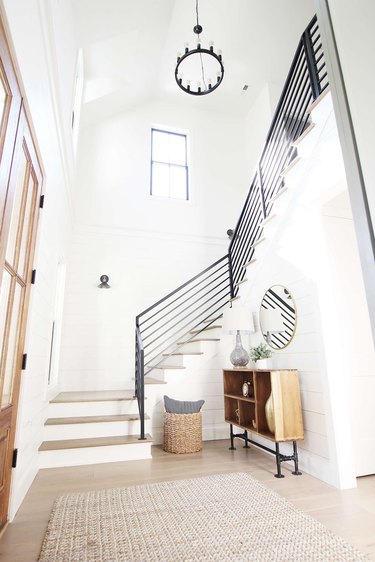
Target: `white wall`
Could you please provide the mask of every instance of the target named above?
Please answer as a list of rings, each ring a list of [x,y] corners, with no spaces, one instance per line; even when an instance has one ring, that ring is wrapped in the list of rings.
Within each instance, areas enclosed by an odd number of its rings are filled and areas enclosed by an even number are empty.
[[[342,69],[360,155],[373,223],[375,223],[375,167],[373,155],[373,138],[375,126],[375,117],[373,109],[373,102],[375,95],[375,80],[374,73],[369,70],[373,63],[373,54],[375,50],[375,37],[372,26],[375,16],[375,6],[373,0],[360,0],[356,2],[349,0],[329,0],[329,5]]]
[[[332,398],[333,402],[337,404],[335,422],[341,425],[341,429],[347,425],[345,432],[341,431],[342,439],[341,448],[344,455],[348,455],[345,464],[353,467],[356,477],[375,473],[375,417],[373,413],[372,400],[375,390],[375,351],[372,344],[370,324],[353,222],[347,192],[340,197],[336,198],[323,207],[323,225],[325,244],[327,255],[327,271],[332,285],[327,304],[324,310],[326,317],[330,316],[331,320],[326,320],[325,325],[329,324],[327,355],[331,353],[331,361],[337,371],[338,379]],[[352,441],[352,451],[346,446]],[[343,400],[347,407],[342,409]]]
[[[59,108],[54,105],[54,97],[51,88],[51,76],[46,62],[48,58],[46,50],[50,30],[48,26],[49,15],[44,11],[44,4],[34,0],[2,0],[1,9],[9,35],[11,46],[26,98],[44,169],[45,182],[44,187],[46,198],[40,221],[35,262],[37,281],[32,289],[25,350],[28,354],[28,367],[22,374],[20,404],[16,438],[16,446],[19,450],[17,467],[13,473],[10,517],[15,514],[37,471],[38,463],[38,448],[42,439],[42,427],[47,414],[46,394],[52,317],[54,304],[57,263],[66,259],[71,223],[70,197],[66,171],[63,167],[63,149],[57,127]],[[59,6],[59,13],[69,14],[69,4],[53,2],[52,8]],[[67,96],[71,92],[72,83],[67,80],[64,85]],[[66,38],[66,46],[71,45],[71,36]],[[68,138],[65,146],[69,146]]]
[[[228,228],[234,225],[239,215],[246,193],[250,175],[246,166],[244,132],[241,120],[216,113],[210,113],[164,102],[155,102],[134,107],[130,112],[112,118],[84,130],[79,147],[79,164],[77,188],[77,219],[80,224],[108,227],[122,227],[201,236],[223,236]],[[150,197],[150,170],[151,130],[153,126],[188,132],[190,144],[190,198],[188,202]]]
[[[135,316],[176,288],[227,252],[228,241],[227,237],[217,238],[150,233],[146,231],[127,229],[103,229],[96,227],[77,227],[67,270],[67,282],[60,362],[60,385],[65,390],[96,390],[129,388],[134,385],[134,344]],[[109,274],[111,289],[98,289],[99,279],[102,274]]]

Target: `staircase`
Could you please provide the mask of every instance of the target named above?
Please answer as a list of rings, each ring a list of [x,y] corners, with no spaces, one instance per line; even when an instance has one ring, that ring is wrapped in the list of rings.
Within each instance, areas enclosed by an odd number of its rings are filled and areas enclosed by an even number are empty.
[[[148,374],[156,369],[184,368],[184,358],[192,341],[209,335],[218,324],[218,320],[227,306],[235,306],[240,297],[240,291],[267,245],[266,230],[270,232],[278,214],[274,210],[288,190],[286,180],[299,165],[298,144],[314,130],[311,115],[313,105],[328,88],[327,74],[317,20],[315,16],[301,37],[285,84],[246,200],[226,255],[199,274],[141,313],[136,318],[135,336],[136,344],[135,369],[135,394],[138,402],[140,417],[140,439],[145,438],[144,384]]]
[[[64,392],[55,397],[49,404],[49,416],[45,424],[45,440],[40,447],[40,468],[146,458],[151,456],[151,432],[155,443],[162,440],[163,395],[169,387],[174,398],[191,399],[185,394],[178,396],[179,377],[188,377],[190,386],[199,394],[201,382],[197,373],[202,362],[216,353],[220,342],[222,312],[229,306],[234,306],[241,297],[241,290],[254,273],[282,217],[282,211],[293,185],[293,176],[302,164],[301,160],[309,140],[319,134],[310,114],[328,90],[327,76],[317,20],[315,16],[301,37],[253,179],[227,254],[137,316],[135,330],[135,391],[129,390],[101,392]]]

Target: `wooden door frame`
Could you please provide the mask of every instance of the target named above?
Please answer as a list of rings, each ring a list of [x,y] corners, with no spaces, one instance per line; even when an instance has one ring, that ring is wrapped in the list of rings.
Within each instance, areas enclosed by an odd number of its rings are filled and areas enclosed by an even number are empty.
[[[6,75],[7,80],[14,90],[11,101],[7,107],[4,122],[8,134],[0,138],[0,153],[4,154],[1,160],[0,185],[0,286],[2,282],[2,274],[6,261],[6,253],[15,189],[11,190],[11,185],[15,182],[19,163],[24,151],[29,162],[30,180],[34,185],[27,188],[35,190],[30,211],[29,223],[27,227],[27,237],[25,249],[25,260],[22,272],[18,271],[20,281],[24,281],[24,291],[22,307],[20,308],[19,329],[17,336],[10,404],[11,411],[10,416],[3,427],[8,429],[8,422],[10,418],[9,432],[7,436],[7,448],[4,460],[5,468],[7,472],[4,490],[4,517],[9,513],[12,473],[12,459],[16,433],[21,382],[31,290],[31,279],[35,252],[40,210],[40,198],[43,188],[43,171],[32,133],[32,129],[23,103],[22,96],[3,25],[0,16],[0,64]],[[3,520],[4,528],[7,521]],[[19,238],[16,243],[21,243]]]

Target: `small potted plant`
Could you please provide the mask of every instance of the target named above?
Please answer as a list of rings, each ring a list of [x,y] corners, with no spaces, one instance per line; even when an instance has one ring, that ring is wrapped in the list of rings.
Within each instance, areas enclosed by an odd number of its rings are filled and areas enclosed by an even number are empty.
[[[250,349],[250,355],[251,359],[255,362],[256,369],[269,369],[273,366],[271,364],[272,350],[264,343],[262,343],[257,346]]]

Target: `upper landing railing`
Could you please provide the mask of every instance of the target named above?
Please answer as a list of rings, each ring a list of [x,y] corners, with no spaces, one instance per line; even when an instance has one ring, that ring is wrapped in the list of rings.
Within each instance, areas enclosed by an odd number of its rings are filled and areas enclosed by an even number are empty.
[[[239,284],[245,276],[245,266],[253,257],[255,244],[262,236],[263,222],[269,215],[273,205],[273,199],[284,186],[283,172],[295,157],[297,149],[292,145],[310,124],[309,106],[329,85],[316,15],[301,37],[279,101],[243,208],[229,247],[228,254],[141,313],[136,318],[135,394],[138,401],[141,423],[140,438],[144,440],[144,376],[153,369],[158,367],[166,356],[171,355],[185,343],[193,340],[209,325],[214,323],[230,300],[237,295]]]

